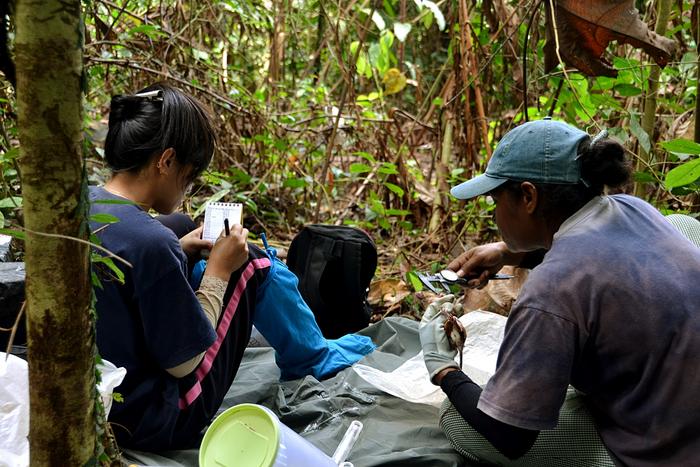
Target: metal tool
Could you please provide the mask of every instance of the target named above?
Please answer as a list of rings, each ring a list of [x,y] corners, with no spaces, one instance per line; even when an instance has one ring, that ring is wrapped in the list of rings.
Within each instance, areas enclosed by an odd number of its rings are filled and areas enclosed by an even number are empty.
[[[423,273],[417,273],[417,276],[423,285],[429,290],[434,293],[442,293],[433,283],[437,283],[447,293],[451,293],[450,286],[457,285],[461,287],[468,288],[468,283],[471,279],[470,278],[460,277],[453,271],[445,269],[435,274]],[[509,274],[494,274],[489,277],[489,280],[502,280],[511,279],[514,277]]]

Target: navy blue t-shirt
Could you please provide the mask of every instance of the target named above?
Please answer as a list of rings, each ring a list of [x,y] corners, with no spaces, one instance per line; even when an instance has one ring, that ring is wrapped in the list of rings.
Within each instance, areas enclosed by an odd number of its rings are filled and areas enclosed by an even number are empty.
[[[175,234],[135,204],[100,204],[99,200],[124,200],[99,187],[90,187],[91,214],[102,213],[110,214],[119,218],[119,222],[108,224],[91,223],[93,231],[102,227],[97,234],[103,247],[131,263],[131,269],[115,259],[115,263],[125,274],[124,284],[120,284],[105,267],[96,267],[102,286],[96,288],[97,304],[97,346],[102,357],[128,370],[124,381],[115,391],[122,394],[124,402],[113,404],[109,420],[127,427],[133,432],[157,433],[159,427],[174,426],[173,420],[178,416],[178,380],[165,371],[205,351],[215,340],[215,333],[187,279],[186,257]]]

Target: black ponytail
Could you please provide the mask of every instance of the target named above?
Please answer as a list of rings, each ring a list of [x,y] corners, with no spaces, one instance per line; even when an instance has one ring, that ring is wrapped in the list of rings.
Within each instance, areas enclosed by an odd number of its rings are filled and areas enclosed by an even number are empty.
[[[176,159],[181,165],[193,165],[192,178],[200,174],[210,164],[215,145],[215,137],[209,116],[201,103],[178,89],[164,83],[159,83],[148,87],[133,95],[117,95],[112,98],[109,119],[109,128],[105,144],[105,159],[114,172],[138,171],[147,165],[152,158],[169,148],[174,148]]]
[[[620,187],[629,181],[631,172],[631,165],[625,156],[625,151],[621,144],[611,139],[604,139],[591,144],[589,143],[582,147],[579,158],[581,162],[581,177],[585,183],[589,184],[589,190],[593,192],[594,196],[602,193],[605,186],[612,188]]]

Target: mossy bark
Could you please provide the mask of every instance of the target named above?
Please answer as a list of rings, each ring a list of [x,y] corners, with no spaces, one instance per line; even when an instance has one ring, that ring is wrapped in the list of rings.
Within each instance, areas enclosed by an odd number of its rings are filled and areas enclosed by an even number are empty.
[[[94,361],[95,349],[93,319],[90,312],[91,292],[88,249],[86,245],[65,237],[87,238],[83,178],[81,77],[82,67],[81,6],[79,0],[16,0],[16,47],[18,118],[21,149],[20,167],[24,202],[26,237],[27,308],[30,399],[30,445],[32,466],[59,465],[82,466],[93,457],[95,449],[95,388]]]

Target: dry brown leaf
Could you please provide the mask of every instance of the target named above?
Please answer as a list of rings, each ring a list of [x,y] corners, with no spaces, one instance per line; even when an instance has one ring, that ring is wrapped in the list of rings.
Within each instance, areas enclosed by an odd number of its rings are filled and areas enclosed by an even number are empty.
[[[403,280],[397,279],[383,279],[371,282],[368,298],[369,304],[375,307],[391,308],[400,305],[401,301],[411,293],[407,285]]]
[[[591,76],[616,76],[617,72],[602,55],[610,42],[627,43],[642,49],[655,59],[658,66],[664,66],[669,60],[675,49],[675,41],[650,31],[645,23],[641,20],[632,0],[556,0],[555,5],[555,17],[559,43],[559,52],[564,62],[575,67],[585,74]],[[547,10],[547,43],[545,47],[545,71],[551,71],[558,63],[553,25],[549,2],[545,2]]]

